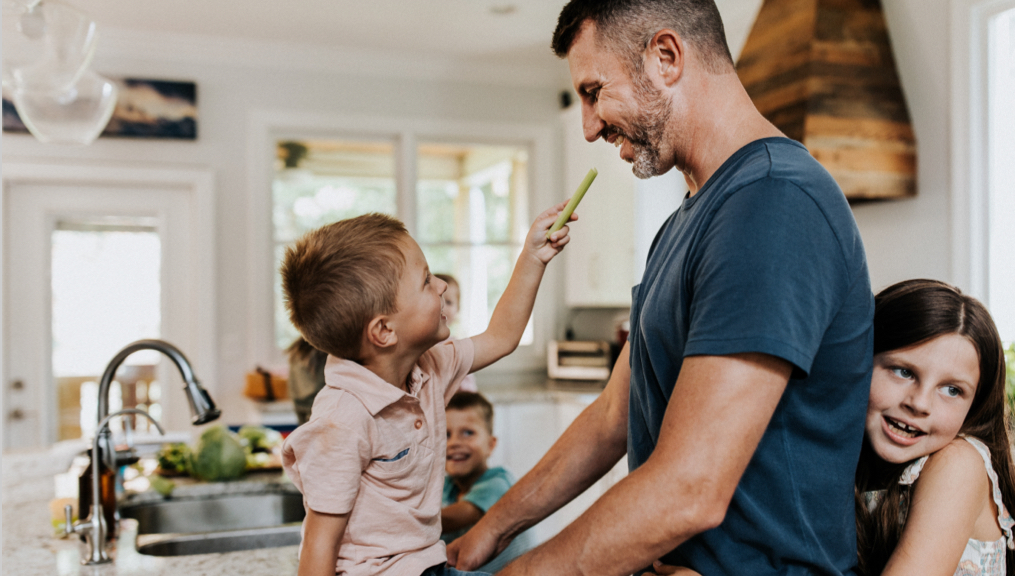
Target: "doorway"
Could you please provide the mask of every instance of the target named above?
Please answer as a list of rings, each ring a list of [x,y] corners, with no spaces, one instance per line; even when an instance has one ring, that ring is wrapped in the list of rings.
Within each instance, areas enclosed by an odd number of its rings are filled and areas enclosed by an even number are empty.
[[[203,171],[4,164],[4,447],[44,447],[56,441],[90,435],[94,429],[96,385],[108,360],[130,342],[143,338],[163,338],[183,349],[206,387],[214,394],[214,304],[211,175]],[[170,429],[188,428],[188,411],[184,396],[168,389],[183,387],[178,373],[160,357],[139,352],[127,360],[112,390],[111,407],[134,405],[149,409]]]

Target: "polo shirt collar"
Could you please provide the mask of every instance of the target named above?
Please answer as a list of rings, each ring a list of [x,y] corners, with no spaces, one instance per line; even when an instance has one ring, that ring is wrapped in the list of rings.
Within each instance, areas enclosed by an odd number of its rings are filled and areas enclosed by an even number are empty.
[[[373,416],[385,408],[407,397],[417,398],[421,389],[431,377],[421,369],[418,363],[414,365],[409,377],[410,395],[394,386],[363,366],[350,360],[335,357],[329,355],[325,367],[325,382],[327,386],[348,392],[358,399]]]

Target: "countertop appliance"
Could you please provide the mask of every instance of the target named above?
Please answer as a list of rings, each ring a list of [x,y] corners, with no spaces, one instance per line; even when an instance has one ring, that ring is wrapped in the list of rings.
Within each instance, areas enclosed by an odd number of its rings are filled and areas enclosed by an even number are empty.
[[[573,380],[605,380],[609,378],[611,370],[611,348],[609,343],[605,341],[549,341],[547,359],[549,378]]]

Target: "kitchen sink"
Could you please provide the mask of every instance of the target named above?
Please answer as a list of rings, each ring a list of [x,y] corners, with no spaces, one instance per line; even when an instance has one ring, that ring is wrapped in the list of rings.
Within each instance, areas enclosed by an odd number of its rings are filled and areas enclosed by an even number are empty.
[[[269,527],[302,521],[305,515],[302,498],[299,493],[266,493],[171,499],[156,502],[122,505],[119,514],[125,518],[133,518],[138,520],[138,534],[188,533],[207,532]]]
[[[301,539],[300,524],[293,524],[267,528],[174,535],[170,537],[153,539],[145,543],[138,543],[137,550],[142,554],[156,556],[173,556],[228,552],[295,545],[299,544]]]
[[[122,504],[119,511],[122,518],[131,518],[138,521],[136,549],[142,554],[158,556],[170,556],[225,552],[294,545],[300,543],[300,524],[306,514],[300,493],[272,492],[266,493],[174,498],[153,502]]]

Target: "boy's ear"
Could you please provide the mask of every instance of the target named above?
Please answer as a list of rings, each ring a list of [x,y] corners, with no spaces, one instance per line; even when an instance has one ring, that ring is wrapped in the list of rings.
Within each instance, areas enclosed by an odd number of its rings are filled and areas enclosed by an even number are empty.
[[[489,447],[490,452],[494,452],[492,451],[496,448],[497,442],[497,437],[491,435],[490,438],[490,449]]]
[[[374,317],[368,324],[366,331],[366,339],[372,345],[379,348],[387,348],[397,344],[397,335],[391,326],[387,317],[383,315]]]

